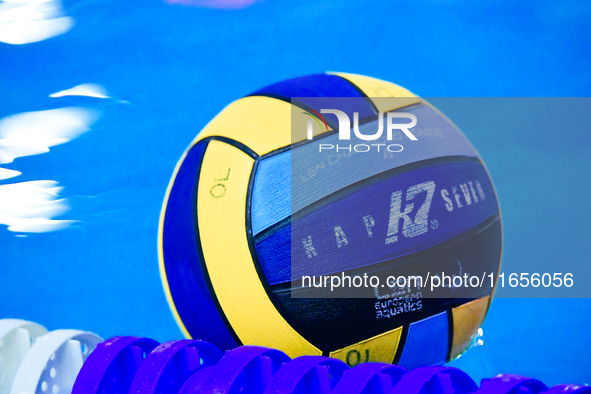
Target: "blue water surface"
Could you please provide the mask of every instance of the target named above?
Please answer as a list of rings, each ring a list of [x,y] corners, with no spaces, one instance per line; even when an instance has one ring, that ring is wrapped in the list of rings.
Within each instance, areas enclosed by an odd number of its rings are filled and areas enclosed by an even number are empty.
[[[50,329],[75,328],[93,331],[106,338],[117,335],[145,336],[164,341],[182,337],[165,300],[158,271],[157,232],[160,210],[169,179],[180,156],[198,131],[229,102],[271,83],[296,76],[327,71],[353,72],[393,81],[424,97],[590,96],[591,88],[591,3],[579,0],[504,1],[368,1],[358,0],[313,2],[269,0],[238,11],[170,5],[162,1],[68,0],[62,10],[76,21],[70,32],[43,41],[21,45],[0,44],[0,116],[76,105],[98,109],[100,117],[87,133],[42,155],[23,157],[1,167],[22,172],[18,177],[2,180],[0,184],[48,179],[58,181],[71,209],[60,218],[80,221],[64,230],[37,234],[14,233],[0,226],[0,316],[37,321]],[[589,203],[591,158],[589,129],[577,128],[577,123],[553,130],[528,123],[511,128],[490,114],[466,113],[450,107],[441,109],[463,130],[481,154],[497,187],[503,217],[504,237],[503,271],[518,270],[524,262],[534,266],[539,261],[560,273],[566,263],[588,264],[591,253]],[[452,363],[477,380],[503,372],[530,375],[550,385],[561,383],[591,383],[591,301],[587,299],[495,299],[483,328],[483,343]],[[84,83],[102,84],[111,98],[49,98],[50,94]],[[497,122],[487,128],[482,118]]]

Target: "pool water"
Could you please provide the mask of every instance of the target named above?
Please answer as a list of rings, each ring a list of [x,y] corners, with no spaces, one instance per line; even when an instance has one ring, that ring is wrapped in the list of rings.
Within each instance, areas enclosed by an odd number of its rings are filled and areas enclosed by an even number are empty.
[[[487,0],[476,3],[429,1],[374,2],[370,6],[361,0],[319,3],[266,1],[262,2],[201,1],[191,6],[155,0],[120,2],[112,0],[47,2],[43,8],[17,9],[13,3],[0,3],[0,139],[15,141],[23,130],[35,143],[15,148],[0,144],[0,303],[0,316],[35,320],[50,329],[75,328],[93,331],[105,338],[117,335],[145,336],[164,341],[182,337],[166,302],[158,273],[157,230],[162,200],[176,163],[197,132],[228,103],[270,83],[301,75],[329,71],[353,72],[393,81],[424,97],[588,97],[591,87],[589,50],[591,5],[584,1],[511,2]],[[543,127],[548,112],[536,107],[538,122],[509,126],[493,114],[462,110],[440,107],[464,132],[482,155],[497,189],[504,225],[503,272],[511,273],[538,265],[559,271],[589,264],[591,211],[587,205],[591,185],[588,118],[557,128]],[[584,298],[526,298],[500,289],[483,326],[482,343],[452,363],[477,380],[503,372],[529,375],[551,386],[560,383],[591,383],[591,300]],[[31,21],[49,20],[38,37],[15,31],[19,18]],[[29,130],[31,123],[43,125],[41,135]],[[26,189],[13,184],[43,180]],[[575,277],[583,287],[589,277]],[[581,107],[589,102],[574,100]]]

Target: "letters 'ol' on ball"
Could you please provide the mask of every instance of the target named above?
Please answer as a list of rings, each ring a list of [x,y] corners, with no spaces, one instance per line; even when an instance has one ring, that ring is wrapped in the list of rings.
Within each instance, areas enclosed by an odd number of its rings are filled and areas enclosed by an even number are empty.
[[[187,337],[202,339],[227,349],[246,343],[280,349],[292,357],[303,355],[323,355],[335,357],[354,365],[364,361],[398,363],[408,368],[439,364],[455,358],[469,347],[487,312],[494,288],[490,275],[499,273],[502,235],[499,208],[492,182],[477,152],[457,127],[428,103],[395,84],[360,75],[334,73],[305,76],[270,85],[230,104],[201,131],[176,166],[161,212],[159,235],[160,270],[167,298],[177,322]],[[404,153],[383,152],[389,156],[378,165],[365,164],[363,153],[326,152],[327,163],[319,163],[316,171],[302,171],[302,176],[292,177],[293,156],[305,157],[319,138],[328,147],[340,143],[338,117],[310,101],[301,112],[325,114],[314,119],[315,138],[292,139],[292,110],[301,106],[291,102],[293,98],[360,97],[356,109],[359,127],[375,131],[380,112],[385,123],[388,112],[415,118],[420,122],[411,131],[418,141],[413,141],[399,133],[404,142]],[[384,282],[387,275],[430,275],[439,280],[461,279],[465,276],[486,275],[483,286],[468,293],[444,283],[445,297],[427,298],[427,287],[379,286],[363,290],[372,292],[369,298],[297,298],[300,276],[346,275],[378,275]],[[290,204],[292,188],[306,197],[297,206]],[[392,109],[378,97],[404,97]],[[316,121],[323,117],[327,125]]]

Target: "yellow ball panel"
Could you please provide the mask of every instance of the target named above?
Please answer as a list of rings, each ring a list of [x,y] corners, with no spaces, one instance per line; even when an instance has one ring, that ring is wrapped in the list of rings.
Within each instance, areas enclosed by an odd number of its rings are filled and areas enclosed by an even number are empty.
[[[212,285],[219,303],[228,321],[243,344],[252,344],[283,349],[291,358],[306,354],[320,355],[321,351],[307,341],[288,324],[270,300],[262,284],[255,267],[248,244],[245,226],[245,212],[248,185],[254,162],[252,158],[237,148],[219,141],[210,141],[204,157],[198,185],[198,214],[199,230],[204,258]]]
[[[330,353],[330,357],[336,358],[345,362],[350,366],[354,366],[363,362],[375,362],[392,363],[398,347],[403,327],[399,327],[395,329],[378,335],[368,339],[335,351]]]
[[[486,297],[475,300],[452,309],[453,321],[453,334],[452,347],[449,358],[453,359],[469,348],[477,331],[481,326],[483,322],[490,303],[490,297]]]
[[[263,155],[272,151],[291,144],[291,104],[274,98],[259,96],[252,96],[243,98],[233,102],[229,105],[208,124],[197,136],[193,144],[207,137],[218,136],[229,138],[247,146],[259,155]]]
[[[368,97],[372,98],[379,112],[386,112],[421,102],[421,99],[408,90],[396,84],[374,78],[361,75],[345,73],[331,73],[346,79],[351,82],[364,92]],[[381,97],[392,97],[401,98],[398,100],[380,100]]]

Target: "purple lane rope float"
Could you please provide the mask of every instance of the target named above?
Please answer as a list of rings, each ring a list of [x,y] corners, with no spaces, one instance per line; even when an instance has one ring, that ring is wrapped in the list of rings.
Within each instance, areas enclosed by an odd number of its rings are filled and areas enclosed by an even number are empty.
[[[456,368],[441,366],[421,367],[409,371],[400,366],[383,363],[363,363],[351,368],[341,360],[320,356],[303,356],[292,359],[281,351],[258,346],[241,346],[223,353],[215,346],[205,341],[193,340],[170,341],[160,344],[152,339],[135,337],[115,337],[104,341],[95,334],[76,330],[57,330],[49,332],[39,324],[15,319],[0,319],[0,393],[23,394],[65,393],[70,394],[197,394],[345,394],[572,394],[591,394],[591,385],[563,384],[549,388],[541,381],[520,375],[502,374],[489,379],[483,379],[479,387],[467,374]]]
[[[80,371],[72,392],[100,394],[104,393],[117,394],[129,393],[132,381],[140,365],[151,351],[160,344],[152,339],[133,337],[114,337],[99,344],[93,353],[89,355],[86,365]]]

